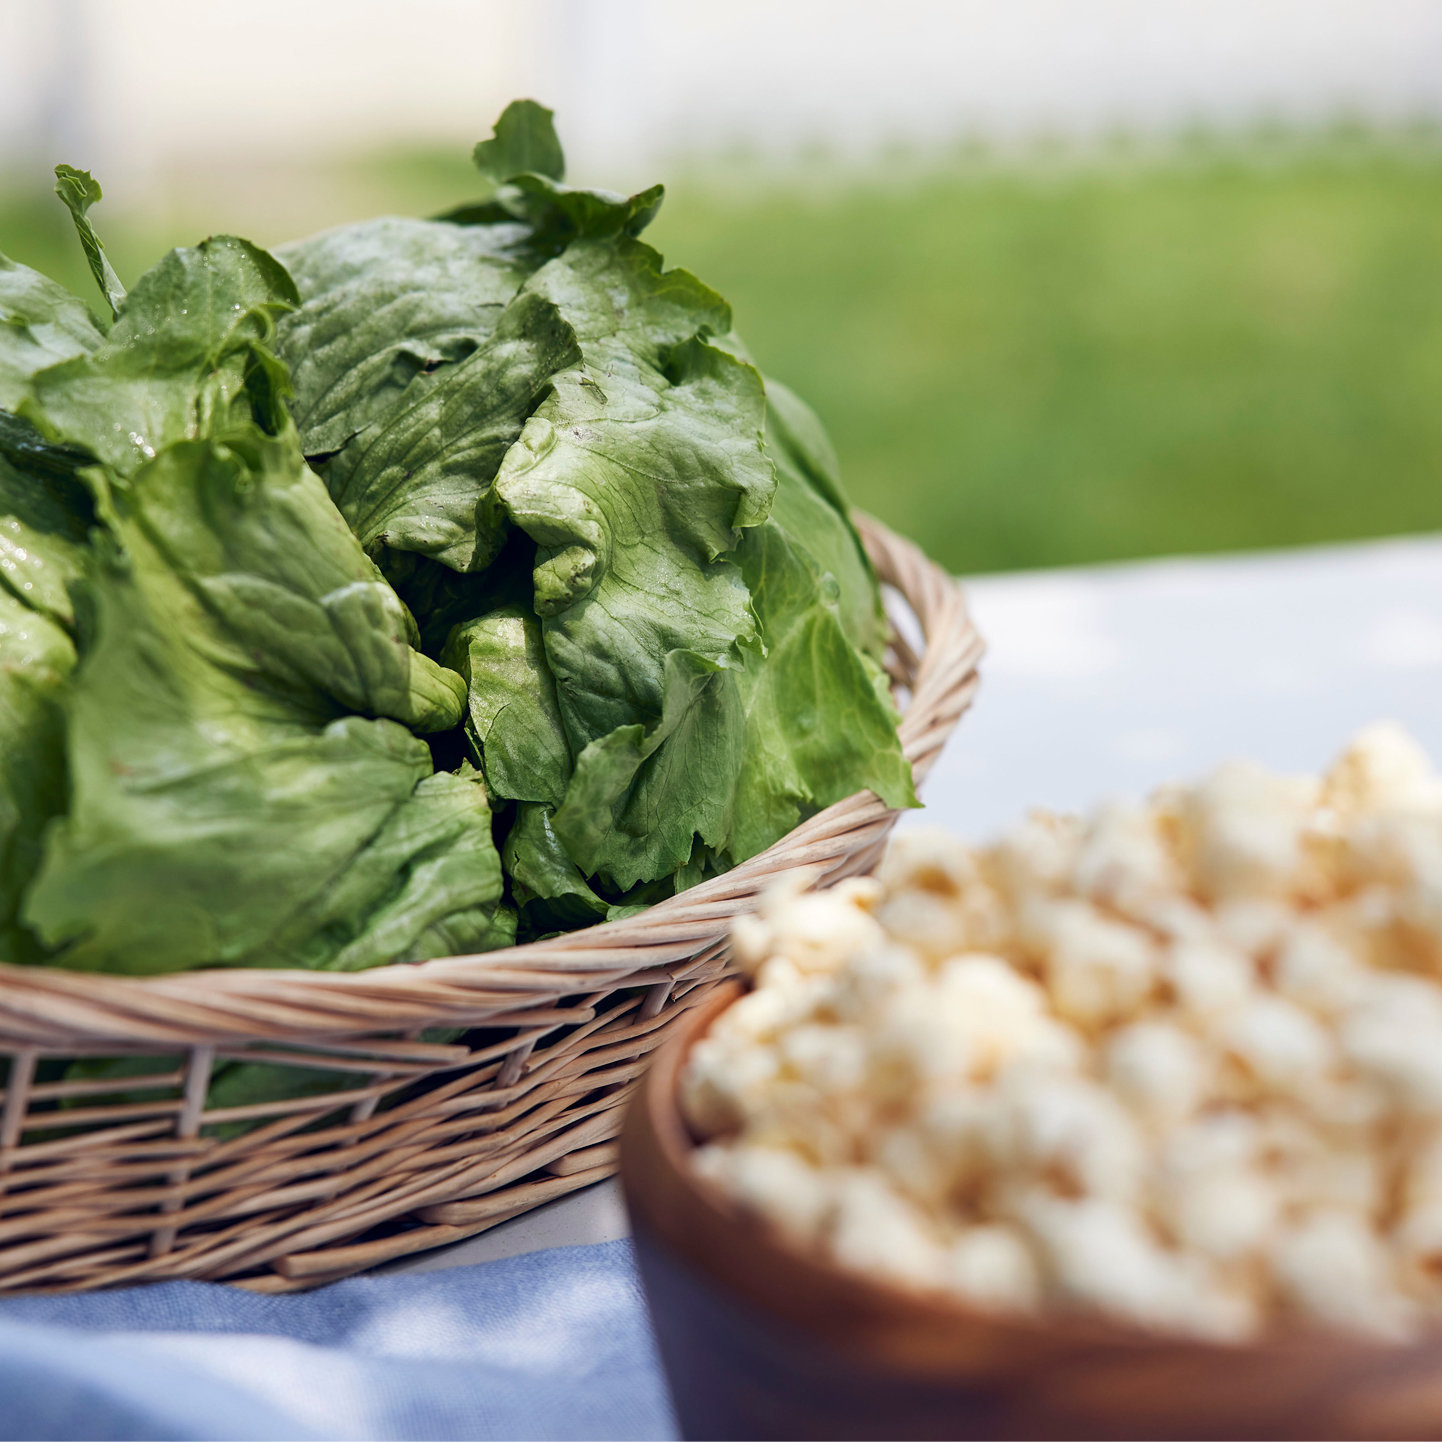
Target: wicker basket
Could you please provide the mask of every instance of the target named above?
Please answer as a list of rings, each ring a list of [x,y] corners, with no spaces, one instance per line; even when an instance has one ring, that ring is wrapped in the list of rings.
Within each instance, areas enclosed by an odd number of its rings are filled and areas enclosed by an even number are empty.
[[[462,1238],[613,1173],[621,1103],[671,1020],[703,998],[724,971],[728,925],[778,873],[814,866],[829,880],[870,868],[897,815],[867,791],[831,806],[749,861],[636,917],[504,951],[344,974],[248,969],[129,978],[0,965],[0,1057],[9,1061],[0,1114],[0,1291],[81,1289],[165,1278],[224,1279],[255,1290],[286,1291],[338,1278],[385,1260]],[[920,782],[974,693],[980,646],[955,583],[911,545],[863,517],[863,537],[882,578],[910,608],[925,643],[920,652],[895,628],[889,662],[903,704],[902,741]],[[234,1058],[327,1072],[320,1094],[250,1105],[206,1106],[213,1065]],[[144,1079],[77,1079],[60,1075],[71,1060],[135,1056],[162,1070]],[[425,1031],[464,1028],[456,1045],[423,1040]]]

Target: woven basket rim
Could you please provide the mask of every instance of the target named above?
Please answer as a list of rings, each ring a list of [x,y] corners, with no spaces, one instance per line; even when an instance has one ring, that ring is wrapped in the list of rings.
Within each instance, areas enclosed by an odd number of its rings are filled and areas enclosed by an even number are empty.
[[[806,819],[767,849],[726,872],[629,917],[499,950],[343,972],[261,967],[211,968],[142,976],[0,963],[0,1051],[28,1045],[47,1051],[71,1049],[76,1040],[125,1037],[139,1047],[207,1040],[280,1031],[337,1037],[377,1031],[376,1004],[410,1002],[429,1013],[444,994],[485,984],[494,993],[515,990],[517,1006],[536,1005],[549,978],[555,995],[612,984],[642,985],[649,950],[660,968],[672,950],[715,928],[717,919],[748,908],[759,877],[807,865],[807,843],[852,822],[858,830],[893,810],[868,790],[843,799]],[[970,698],[983,645],[971,622],[959,584],[915,546],[862,512],[853,516],[883,584],[892,586],[914,613],[924,638],[899,728],[904,750],[920,783]],[[393,1030],[404,1031],[408,1019],[398,1013]],[[894,646],[909,647],[906,638],[893,635]],[[365,1015],[346,1003],[365,1004]],[[17,1031],[34,1035],[16,1043]]]

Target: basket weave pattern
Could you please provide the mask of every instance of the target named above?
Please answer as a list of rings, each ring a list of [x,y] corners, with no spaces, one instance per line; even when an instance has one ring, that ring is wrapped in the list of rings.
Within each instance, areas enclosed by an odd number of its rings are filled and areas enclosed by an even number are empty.
[[[728,924],[779,874],[814,867],[826,881],[870,869],[897,815],[867,791],[825,809],[758,856],[635,917],[507,950],[348,974],[242,969],[132,978],[0,965],[0,1061],[9,1060],[0,1106],[0,1291],[80,1289],[165,1278],[226,1279],[257,1290],[282,1291],[318,1284],[392,1258],[468,1236],[612,1173],[622,1103],[670,1021],[701,1000],[725,972]],[[920,783],[972,697],[981,647],[956,584],[914,547],[873,521],[858,519],[879,575],[911,610],[924,641],[919,651],[894,629],[888,664],[904,705],[901,739]],[[234,1059],[326,1070],[352,1079],[323,1094],[223,1108],[205,1106],[213,1066]],[[168,1057],[169,1069],[143,1080],[51,1079],[75,1058]],[[465,1028],[453,1046],[421,1040],[424,1031]]]

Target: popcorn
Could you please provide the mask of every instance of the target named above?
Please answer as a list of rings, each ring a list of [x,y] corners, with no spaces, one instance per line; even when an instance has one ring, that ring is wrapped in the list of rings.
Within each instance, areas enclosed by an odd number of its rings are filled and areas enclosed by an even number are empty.
[[[1442,1116],[1442,986],[1421,977],[1399,975],[1373,976],[1360,1001],[1341,1021],[1339,1031],[1342,1052],[1361,1074],[1374,1080],[1409,1115]]]
[[[1320,1210],[1278,1234],[1271,1258],[1276,1285],[1286,1304],[1313,1322],[1371,1334],[1380,1340],[1401,1341],[1409,1337],[1412,1321],[1411,1308],[1393,1281],[1386,1250],[1372,1229],[1352,1212]]]
[[[1407,809],[1417,805],[1436,805],[1439,799],[1438,784],[1425,750],[1397,723],[1379,721],[1361,729],[1323,781],[1322,804],[1345,814]]]
[[[1041,1288],[1037,1264],[1030,1247],[1016,1228],[1002,1224],[969,1227],[949,1246],[944,1266],[943,1279],[945,1287],[966,1303],[988,1310],[1007,1312],[1030,1312],[1040,1300]]]
[[[1138,928],[1110,919],[1086,902],[1071,900],[1042,904],[1028,928],[1044,950],[1043,964],[1056,1012],[1083,1027],[1101,1026],[1135,1014],[1151,990],[1157,973],[1156,944]]]
[[[1396,1229],[1395,1243],[1401,1266],[1400,1282],[1404,1290],[1414,1298],[1437,1303],[1442,1300],[1442,1202],[1429,1202],[1404,1213]]]
[[[1101,1310],[1133,1322],[1167,1328],[1186,1327],[1188,1283],[1182,1265],[1152,1236],[1134,1209],[1096,1198],[1069,1201],[1035,1194],[1020,1201],[1018,1210],[1041,1253],[1049,1291],[1060,1305]]]
[[[1442,785],[1406,733],[1385,725],[1362,732],[1324,779],[1277,777],[1246,763],[1224,767],[1196,788],[1167,788],[1142,805],[1110,804],[1089,821],[1034,813],[989,849],[919,830],[896,839],[875,880],[850,881],[819,895],[785,884],[737,924],[732,951],[754,985],[691,1051],[680,1098],[701,1146],[696,1167],[738,1203],[843,1267],[993,1312],[1083,1311],[1213,1340],[1245,1340],[1290,1322],[1404,1341],[1442,1312]]]
[[[970,947],[972,938],[971,918],[966,911],[943,897],[921,890],[908,890],[898,894],[884,904],[877,917],[892,938],[906,945],[929,965]]]
[[[1165,1128],[1181,1123],[1195,1110],[1203,1099],[1207,1081],[1208,1061],[1196,1040],[1171,1023],[1150,1021],[1134,1023],[1114,1034],[1106,1045],[1106,1077],[1114,1093],[1148,1124]]]
[[[1250,957],[1223,941],[1185,938],[1174,942],[1164,955],[1161,967],[1162,976],[1172,991],[1177,1006],[1193,1021],[1205,1025],[1225,1014],[1240,1008],[1251,999],[1255,984],[1256,972]]]
[[[888,1128],[874,1146],[872,1159],[902,1191],[934,1209],[971,1197],[992,1168],[991,1149],[992,1114],[997,1101],[980,1087],[950,1090],[922,1107],[908,1123]]]
[[[842,1175],[837,1182],[833,1200],[834,1214],[830,1224],[829,1249],[837,1261],[852,1269],[914,1285],[931,1285],[945,1265],[944,1251],[929,1232],[924,1215],[880,1176],[857,1168]]]
[[[845,970],[835,976],[827,999],[838,1020],[845,1022],[870,1022],[877,1016],[893,997],[914,990],[925,981],[927,969],[914,952],[903,946],[890,943],[859,955]]]
[[[1192,794],[1188,817],[1191,835],[1192,868],[1203,894],[1217,901],[1237,896],[1282,896],[1293,892],[1301,868],[1303,831],[1320,795],[1320,784],[1311,778],[1275,776],[1253,762],[1232,762],[1220,768]]]
[[[1275,1095],[1299,1095],[1325,1075],[1336,1051],[1330,1034],[1306,1012],[1279,996],[1259,995],[1224,1018],[1217,1035],[1225,1057],[1234,1064],[1243,1086],[1249,1091]]]
[[[701,1136],[714,1136],[741,1128],[751,1115],[763,1109],[781,1069],[779,1058],[766,1048],[729,1046],[725,1037],[705,1037],[692,1050],[681,1084],[681,1102],[690,1123]]]
[[[836,1095],[859,1091],[866,1085],[868,1070],[868,1044],[861,1026],[830,1025],[809,1023],[790,1030],[779,1042],[779,1050],[783,1063],[791,1073],[808,1086],[824,1094]]]
[[[1405,1170],[1401,1186],[1401,1203],[1408,1209],[1435,1205],[1442,1206],[1442,1131],[1434,1130],[1418,1138],[1414,1138],[1409,1146]]]
[[[844,882],[827,892],[797,893],[794,880],[767,894],[759,915],[741,922],[739,958],[744,969],[752,970],[769,956],[778,955],[790,960],[802,973],[829,973],[869,948],[885,944],[886,933],[870,913],[879,893],[878,884],[868,878]]]
[[[1082,843],[1074,867],[1073,884],[1080,894],[1132,916],[1144,910],[1151,899],[1176,892],[1179,871],[1175,860],[1168,851],[1154,819],[1143,808],[1114,802],[1099,814]]]
[[[1293,928],[1279,949],[1273,970],[1273,979],[1278,992],[1289,1000],[1324,1017],[1335,1017],[1357,1003],[1365,981],[1364,967],[1336,935],[1314,922],[1302,921]]]
[[[959,898],[979,882],[979,871],[973,851],[958,838],[933,828],[901,833],[893,838],[879,869],[879,880],[883,888],[890,891],[914,889],[953,899]]]
[[[990,1117],[989,1152],[994,1166],[1003,1173],[1067,1197],[1094,1196],[1129,1198],[1137,1188],[1144,1158],[1141,1138],[1125,1109],[1107,1089],[1080,1077],[1022,1077],[1006,1078]]]
[[[1049,891],[1058,893],[1065,887],[1075,865],[1082,839],[1081,829],[1074,819],[1035,812],[1005,835],[988,860],[1004,887],[1014,897]]]
[[[1220,939],[1245,955],[1262,960],[1273,952],[1289,932],[1295,921],[1291,907],[1276,898],[1243,896],[1222,900],[1216,904],[1212,913],[1215,930]]]
[[[695,1155],[695,1164],[703,1176],[726,1189],[740,1205],[766,1214],[773,1222],[798,1240],[809,1241],[817,1236],[832,1205],[831,1193],[823,1173],[792,1150],[754,1145],[727,1147],[713,1145],[701,1148]]]
[[[1279,1222],[1283,1205],[1280,1189],[1251,1167],[1205,1172],[1187,1168],[1161,1177],[1154,1206],[1158,1218],[1167,1234],[1182,1248],[1225,1263],[1256,1254],[1269,1241]]]

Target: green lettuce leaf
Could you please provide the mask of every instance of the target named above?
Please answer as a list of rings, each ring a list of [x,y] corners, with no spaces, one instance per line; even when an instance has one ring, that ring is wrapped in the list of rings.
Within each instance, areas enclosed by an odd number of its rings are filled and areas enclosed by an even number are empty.
[[[705,342],[704,335],[730,328],[725,303],[684,271],[662,272],[658,253],[639,243],[582,241],[537,273],[527,286],[555,304],[579,338],[584,364],[560,375],[502,464],[494,490],[510,517],[538,546],[533,593],[564,724],[575,752],[622,726],[654,725],[661,717],[667,658],[673,650],[692,651],[709,664],[723,665],[734,645],[754,635],[755,623],[742,575],[726,557],[744,528],[765,518],[775,486],[774,472],[762,449],[764,393],[758,372]]]
[[[173,621],[207,633],[206,655],[252,689],[283,697],[287,704],[322,719],[349,711],[389,717],[421,731],[444,730],[461,722],[465,697],[464,681],[412,647],[414,622],[351,533],[289,437],[273,439],[252,428],[206,442],[182,442],[168,448],[113,497],[114,525],[128,555],[144,557],[173,590]]]
[[[582,749],[553,827],[570,855],[587,873],[599,873],[618,891],[674,872],[689,863],[698,837],[704,846],[719,848],[727,841],[733,816],[733,787],[741,766],[745,732],[744,707],[735,666],[678,648],[666,654],[660,719],[648,727],[639,723],[619,727]]]
[[[382,547],[425,555],[459,572],[483,569],[495,557],[504,541],[505,515],[491,498],[491,484],[502,460],[559,370],[580,360],[574,335],[552,304],[531,292],[509,304],[491,335],[463,360],[413,379],[389,417],[359,432],[326,467],[326,481],[337,506],[372,555]]]
[[[54,621],[5,591],[0,591],[0,962],[27,963],[42,960],[43,950],[19,918],[23,895],[39,865],[41,837],[45,824],[65,807],[66,777],[64,700],[67,681],[76,657],[69,635]]]
[[[607,918],[609,903],[593,889],[571,858],[554,830],[552,808],[534,803],[521,803],[503,848],[503,861],[511,882],[512,893],[522,913],[528,934],[535,937],[588,925]]]
[[[526,607],[514,604],[502,606],[454,629],[442,660],[468,683],[466,730],[480,756],[487,783],[495,794],[510,799],[560,806],[573,766],[552,675],[546,662],[539,621]]]
[[[488,339],[536,262],[523,249],[529,232],[520,224],[469,228],[438,222],[391,217],[346,226],[279,248],[277,253],[295,279],[303,304],[279,322],[278,346],[292,370],[294,417],[307,455],[318,458],[341,450],[350,438],[391,419],[413,379],[462,360]]]
[[[75,480],[30,475],[17,469],[0,455],[0,586],[24,605],[42,613],[73,632],[75,621],[72,588],[83,572],[87,550],[87,533],[94,516],[90,498]]]
[[[554,128],[552,111],[531,100],[519,100],[509,104],[495,125],[492,138],[478,142],[473,151],[473,162],[482,175],[499,184],[522,174],[536,174],[558,182],[564,180],[565,170],[564,155]]]
[[[814,412],[786,386],[767,377],[766,446],[781,478],[772,514],[792,538],[805,538],[805,548],[822,572],[828,573],[837,581],[837,608],[849,639],[863,653],[879,662],[884,651],[887,624],[876,576],[852,520],[841,489],[838,463],[831,443]]]
[[[853,645],[842,615],[837,578],[821,569],[804,545],[780,523],[794,509],[784,498],[798,488],[783,478],[773,519],[746,534],[739,556],[756,607],[763,645],[748,646],[740,686],[747,724],[735,784],[732,823],[725,848],[732,861],[740,861],[774,843],[804,817],[855,792],[870,788],[892,807],[918,806],[910,766],[899,748],[898,717],[878,667]]]
[[[0,253],[0,409],[13,410],[25,395],[29,379],[38,371],[64,360],[94,351],[104,339],[83,303],[59,284]]]
[[[89,266],[113,316],[117,313],[126,293],[88,216],[89,209],[102,198],[101,185],[86,171],[62,164],[55,167],[56,182],[55,191],[70,212]]]
[[[581,869],[622,890],[685,867],[696,844],[735,864],[776,842],[806,816],[859,790],[872,789],[893,807],[917,806],[911,771],[897,740],[898,717],[879,667],[852,642],[839,604],[840,586],[782,523],[784,517],[815,523],[818,502],[804,482],[782,471],[771,519],[745,531],[736,555],[758,618],[758,631],[722,666],[686,650],[669,653],[662,716],[655,725],[622,727],[585,747],[576,759],[574,775],[553,822],[555,834]]]
[[[99,548],[90,582],[87,635],[67,709],[66,740],[72,768],[70,813],[52,826],[23,914],[64,966],[158,972],[201,965],[272,965],[353,968],[421,955],[445,926],[467,916],[460,933],[481,942],[502,891],[485,790],[476,777],[432,774],[429,749],[394,720],[336,714],[353,705],[420,724],[458,721],[463,684],[407,647],[401,611],[289,441],[254,431],[170,446],[107,498],[107,519],[117,543]]]
[[[283,267],[264,251],[236,237],[218,236],[193,247],[174,250],[144,276],[120,304],[115,323],[102,346],[35,373],[17,410],[48,440],[82,447],[125,477],[174,440],[205,437],[252,419],[273,433],[290,424],[283,400],[289,384],[283,368],[271,351],[276,316],[299,302],[295,287]]]
[[[572,241],[584,237],[635,237],[652,221],[664,197],[664,187],[657,185],[629,197],[603,190],[574,188],[562,184],[565,172],[564,156],[553,125],[553,112],[530,100],[520,100],[509,105],[496,124],[492,138],[477,143],[472,158],[488,187],[485,200],[458,208],[441,218],[463,225],[498,226],[510,221],[524,224],[529,252],[543,259],[557,254]]]
[[[40,862],[43,829],[67,804],[64,702],[75,661],[72,585],[82,573],[87,550],[86,529],[92,516],[88,499],[72,480],[26,476],[0,457],[0,961],[31,963],[44,960],[44,948],[19,918],[23,897]]]

